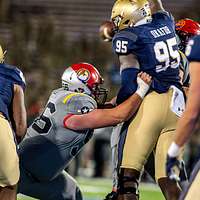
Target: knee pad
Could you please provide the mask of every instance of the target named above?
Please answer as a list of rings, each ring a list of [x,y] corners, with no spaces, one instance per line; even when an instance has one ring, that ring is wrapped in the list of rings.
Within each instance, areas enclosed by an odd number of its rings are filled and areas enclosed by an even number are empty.
[[[134,194],[139,197],[139,192],[138,188],[139,184],[139,174],[138,176],[139,172],[137,171],[132,169],[128,169],[122,168],[119,175],[119,194],[123,195],[124,194]]]

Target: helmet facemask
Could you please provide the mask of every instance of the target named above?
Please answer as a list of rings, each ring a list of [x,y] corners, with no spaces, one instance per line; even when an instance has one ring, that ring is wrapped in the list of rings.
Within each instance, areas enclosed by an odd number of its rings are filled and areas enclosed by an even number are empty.
[[[179,46],[179,50],[183,51],[184,52],[187,45],[190,39],[196,35],[199,35],[200,33],[200,24],[197,22],[193,20],[186,18],[187,19],[182,19],[177,22],[175,26],[176,32],[176,33],[179,37],[180,41]]]
[[[108,90],[104,88],[100,87],[100,84],[94,84],[92,87],[91,91],[91,95],[96,101],[98,106],[99,105],[104,105],[105,101],[106,102]]]
[[[192,34],[186,33],[182,31],[176,31],[177,35],[178,34],[180,41],[179,45],[178,46],[180,51],[185,52],[185,49],[190,39],[194,36],[196,35]]]

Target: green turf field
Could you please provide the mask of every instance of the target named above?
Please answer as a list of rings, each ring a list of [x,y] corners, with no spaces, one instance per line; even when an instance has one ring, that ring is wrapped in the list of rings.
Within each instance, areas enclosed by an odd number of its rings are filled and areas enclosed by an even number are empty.
[[[84,200],[103,200],[103,198],[111,189],[111,180],[107,179],[99,179],[81,178],[77,178],[78,182],[84,195]],[[164,200],[164,198],[160,192],[160,191],[157,186],[150,184],[141,184],[140,190],[141,198],[139,199],[144,200]],[[33,198],[24,197],[20,196],[19,195],[18,200],[30,200]]]

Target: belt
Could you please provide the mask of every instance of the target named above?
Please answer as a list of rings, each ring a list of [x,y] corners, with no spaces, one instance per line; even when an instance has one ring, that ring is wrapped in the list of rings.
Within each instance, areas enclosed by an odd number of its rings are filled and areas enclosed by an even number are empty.
[[[0,117],[4,118],[5,120],[5,118],[2,112],[0,112]]]

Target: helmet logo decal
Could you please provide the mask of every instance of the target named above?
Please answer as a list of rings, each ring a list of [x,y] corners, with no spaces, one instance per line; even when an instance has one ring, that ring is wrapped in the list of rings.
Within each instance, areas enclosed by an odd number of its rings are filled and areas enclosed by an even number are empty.
[[[178,30],[182,28],[186,23],[184,20],[180,20],[180,21],[176,23],[176,29]]]
[[[90,76],[90,72],[87,70],[83,68],[77,71],[77,75],[78,79],[84,82],[87,82],[85,81],[89,80]]]

